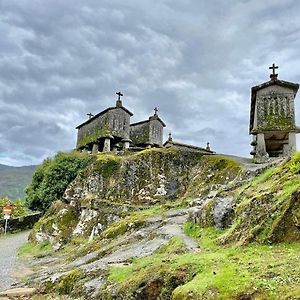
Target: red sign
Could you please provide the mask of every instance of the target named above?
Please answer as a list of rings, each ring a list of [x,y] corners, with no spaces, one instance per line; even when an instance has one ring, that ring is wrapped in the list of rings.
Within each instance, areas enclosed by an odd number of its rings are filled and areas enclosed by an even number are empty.
[[[11,215],[12,213],[12,211],[13,209],[11,205],[7,205],[3,207],[3,214],[7,215]]]

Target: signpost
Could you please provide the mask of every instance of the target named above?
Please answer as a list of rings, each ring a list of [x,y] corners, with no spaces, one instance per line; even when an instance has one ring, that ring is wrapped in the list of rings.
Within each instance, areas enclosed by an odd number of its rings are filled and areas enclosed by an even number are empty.
[[[7,232],[8,220],[9,220],[13,210],[13,208],[11,204],[7,204],[3,207],[3,211],[5,223],[5,236]]]

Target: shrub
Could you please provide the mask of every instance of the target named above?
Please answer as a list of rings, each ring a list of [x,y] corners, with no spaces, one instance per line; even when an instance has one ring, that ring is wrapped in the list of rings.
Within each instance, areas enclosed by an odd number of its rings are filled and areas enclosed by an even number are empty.
[[[33,175],[31,183],[25,188],[25,200],[26,204],[30,209],[44,211],[48,208],[53,201],[61,199],[65,190],[72,180],[74,180],[78,173],[85,168],[94,160],[94,156],[74,151],[73,152],[67,153],[59,152],[53,159],[47,158],[37,169]]]

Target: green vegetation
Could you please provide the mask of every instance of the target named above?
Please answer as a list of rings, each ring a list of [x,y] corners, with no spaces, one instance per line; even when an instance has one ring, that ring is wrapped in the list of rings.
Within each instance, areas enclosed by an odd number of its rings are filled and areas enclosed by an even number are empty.
[[[230,229],[220,239],[220,243],[227,243],[233,241],[239,242],[241,244],[248,244],[249,242],[256,241],[263,243],[286,242],[296,242],[300,241],[299,227],[297,227],[298,217],[300,213],[300,206],[298,189],[300,189],[300,154],[296,153],[290,161],[275,168],[269,169],[243,186],[235,192],[236,205],[234,222]]]
[[[109,176],[116,175],[118,170],[119,170],[121,160],[122,160],[119,156],[113,155],[109,153],[102,153],[97,155],[97,157],[96,161],[93,166],[93,171],[97,171],[102,174],[104,178],[108,178]]]
[[[266,171],[253,179],[241,185],[240,180],[245,179],[245,173],[239,163],[225,156],[218,155],[208,156],[171,149],[148,149],[125,157],[109,154],[90,156],[91,161],[84,161],[88,168],[80,167],[74,176],[79,175],[68,190],[71,200],[77,189],[82,190],[88,183],[91,187],[78,202],[77,208],[61,201],[54,201],[45,215],[36,225],[31,236],[40,231],[54,238],[56,242],[67,245],[58,255],[67,256],[67,263],[91,253],[87,260],[94,261],[114,252],[123,246],[136,242],[133,232],[150,224],[146,218],[159,215],[158,222],[164,222],[169,208],[186,206],[191,199],[202,198],[210,194],[202,211],[197,216],[198,224],[187,222],[183,228],[185,233],[199,244],[199,251],[189,252],[183,239],[175,236],[153,254],[143,258],[130,259],[110,267],[108,271],[96,269],[85,274],[76,269],[66,273],[54,284],[50,282],[46,286],[47,292],[70,293],[74,296],[81,295],[83,283],[96,278],[107,278],[98,299],[114,299],[121,295],[122,299],[234,299],[238,300],[267,299],[298,299],[300,294],[300,265],[299,261],[300,245],[300,153],[296,154],[291,160]],[[231,226],[225,230],[213,228],[214,222],[212,212],[219,198],[231,197],[235,208],[230,218]],[[72,237],[71,234],[79,220],[80,204],[92,212],[84,225],[81,236]],[[30,244],[22,250],[26,253],[40,253],[42,246]],[[101,232],[91,241],[87,240],[92,228],[101,223]],[[45,167],[39,182],[43,182],[45,174],[53,172],[50,166],[54,164],[51,160]],[[163,191],[174,189],[174,194],[156,194],[158,187]],[[54,176],[54,180],[45,181],[45,190],[60,177]],[[172,182],[172,189],[167,185]]]
[[[107,125],[102,128],[100,127],[96,127],[91,131],[93,132],[85,134],[83,138],[79,140],[79,142],[77,146],[79,148],[81,148],[93,142],[96,142],[99,138],[108,136],[109,134],[110,136],[110,132]]]
[[[219,155],[210,155],[208,156],[203,156],[199,163],[199,167],[196,171],[193,178],[189,183],[185,196],[186,197],[196,197],[200,196],[202,197],[207,194],[213,189],[216,189],[216,186],[220,186],[230,182],[239,180],[242,173],[242,166],[238,163],[232,159],[225,156]]]
[[[199,242],[200,252],[186,253],[182,242],[178,238],[171,240],[169,244],[163,247],[153,255],[139,259],[134,259],[131,265],[123,267],[111,267],[109,274],[109,282],[100,295],[108,296],[110,290],[116,290],[116,294],[122,294],[126,300],[138,294],[147,299],[192,299],[296,299],[300,292],[300,266],[299,262],[300,244],[280,244],[271,246],[255,244],[246,247],[226,246],[219,246],[216,241],[224,232],[211,228],[202,228],[189,222],[185,226],[185,232]]]
[[[77,283],[77,280],[81,279],[83,276],[83,272],[77,269],[75,269],[71,271],[61,279],[56,288],[56,290],[59,294],[63,294],[67,295],[71,293],[72,291],[74,294],[74,288]]]
[[[294,119],[283,116],[275,115],[267,115],[266,117],[265,115],[265,120],[261,130],[274,130],[276,129],[281,130],[294,129],[295,127],[293,123],[293,120]]]
[[[76,213],[74,209],[61,201],[55,201],[48,210],[42,218],[34,225],[33,229],[30,234],[29,240],[36,243],[35,235],[40,230],[49,235],[56,231],[56,235],[57,241],[61,242],[66,243],[71,240],[71,234],[78,221]]]
[[[0,199],[0,218],[4,217],[3,216],[3,211],[2,209],[7,203],[11,203],[13,207],[13,210],[12,217],[18,217],[25,216],[31,213],[30,211],[25,204],[21,199],[17,199],[13,201],[12,200],[7,198],[2,198],[4,199]]]
[[[1,165],[0,163],[0,198],[4,198],[7,197],[13,200],[18,199],[18,198],[23,199],[25,195],[24,190],[31,180],[32,175],[36,168],[36,166],[13,167],[9,166]]]
[[[49,255],[53,252],[52,246],[50,242],[49,241],[45,241],[41,243],[27,243],[20,247],[18,253],[18,255],[24,258],[32,258],[33,256],[37,257],[41,257]]]
[[[59,152],[53,159],[49,158],[44,161],[42,165],[38,167],[34,174],[31,182],[27,187],[25,191],[26,193],[26,203],[30,209],[45,211],[53,201],[61,199],[65,190],[71,181],[75,179],[79,172],[83,170],[94,158],[93,156],[73,151],[75,152],[67,153]]]

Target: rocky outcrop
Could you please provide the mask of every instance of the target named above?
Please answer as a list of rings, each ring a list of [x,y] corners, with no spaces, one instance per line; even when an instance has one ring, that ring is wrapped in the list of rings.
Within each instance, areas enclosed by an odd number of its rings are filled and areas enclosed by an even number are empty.
[[[37,288],[40,293],[53,293],[66,294],[87,299],[203,299],[216,299],[220,298],[242,299],[258,292],[266,277],[273,274],[262,274],[259,287],[248,293],[247,289],[252,283],[253,271],[252,260],[257,258],[257,252],[250,257],[241,258],[236,247],[254,241],[262,243],[287,242],[300,242],[299,186],[300,155],[296,155],[293,159],[264,165],[256,165],[246,160],[217,155],[208,156],[168,149],[150,149],[134,155],[122,157],[106,154],[98,155],[95,161],[79,174],[66,190],[62,199],[54,202],[43,218],[37,223],[31,234],[31,240],[35,242],[50,241],[56,251],[52,258],[36,258],[34,265],[44,265],[29,279],[28,284]],[[248,284],[237,294],[235,283],[230,297],[222,290],[223,280],[227,280],[229,273],[237,280],[242,277],[240,284]],[[263,296],[268,300],[269,291],[263,291]],[[198,281],[207,287],[199,290]],[[237,276],[239,268],[244,270]]]
[[[62,200],[54,203],[44,217],[37,224],[31,235],[31,241],[41,241],[48,240],[55,244],[55,248],[58,249],[72,238],[78,236],[93,237],[98,235],[110,224],[117,221],[133,211],[148,208],[154,205],[160,205],[166,203],[173,203],[179,200],[188,202],[199,195],[203,196],[230,184],[245,176],[240,165],[232,160],[222,156],[204,156],[198,153],[181,151],[172,149],[151,149],[126,157],[121,157],[108,154],[97,155],[97,160],[83,171],[77,177],[68,187],[65,192]]]

